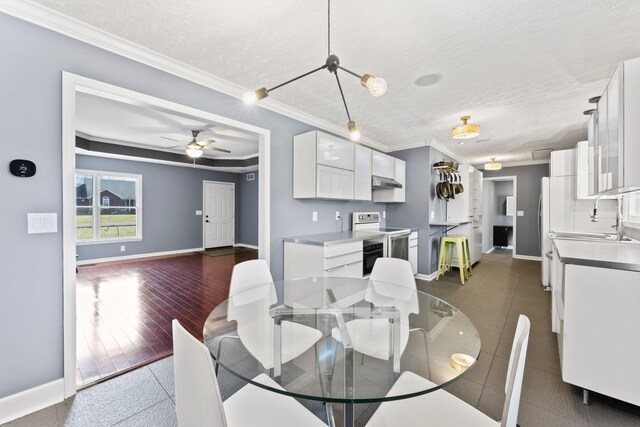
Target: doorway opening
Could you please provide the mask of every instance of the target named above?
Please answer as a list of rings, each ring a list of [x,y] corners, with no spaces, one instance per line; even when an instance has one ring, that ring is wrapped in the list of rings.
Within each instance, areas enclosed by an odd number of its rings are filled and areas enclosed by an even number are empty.
[[[516,218],[517,212],[516,208],[517,204],[516,193],[517,195],[517,178],[514,176],[487,178],[483,179],[483,242],[482,253],[499,253],[515,257],[516,249],[517,223]]]
[[[130,317],[135,325],[142,325],[135,333],[146,340],[149,347],[167,345],[153,341],[154,337],[146,335],[143,305],[145,296],[154,296],[140,287],[127,287],[122,280],[120,286],[133,310],[125,316],[117,313],[109,313],[109,322],[97,318],[79,327],[76,321],[78,293],[85,292],[77,287],[76,267],[88,264],[107,261],[125,263],[130,267],[144,257],[145,267],[130,268],[132,282],[148,273],[157,274],[163,266],[172,265],[185,277],[198,270],[203,273],[202,283],[209,286],[210,278],[224,281],[224,275],[213,277],[211,270],[222,271],[219,267],[212,268],[209,264],[224,262],[229,274],[235,260],[256,258],[255,253],[234,254],[232,261],[203,256],[193,250],[204,250],[201,181],[213,181],[198,174],[229,175],[229,169],[222,166],[204,166],[204,156],[196,161],[185,163],[172,160],[171,155],[185,157],[181,133],[175,136],[178,142],[164,142],[164,146],[154,147],[157,134],[153,142],[121,140],[106,133],[98,136],[84,134],[79,127],[78,109],[87,96],[103,101],[118,103],[124,109],[145,109],[150,122],[134,121],[141,130],[151,122],[161,120],[166,129],[176,125],[176,119],[186,130],[207,124],[211,146],[220,147],[225,139],[239,145],[230,151],[242,152],[242,145],[255,140],[257,156],[244,154],[232,158],[237,176],[251,172],[260,177],[253,209],[256,213],[256,241],[257,256],[269,262],[269,237],[270,131],[186,106],[68,73],[63,73],[63,265],[64,301],[64,387],[65,399],[76,392],[78,350],[82,343],[81,328],[86,326],[118,329],[125,317]],[[113,188],[92,187],[98,198],[91,197],[91,206],[78,206],[78,196],[89,197],[78,192],[76,176],[78,148],[78,137],[86,140],[80,153],[89,164],[97,158],[140,163],[144,166],[155,165],[170,166],[171,176],[161,188],[148,192],[155,179],[145,169],[140,180],[141,195],[126,197],[126,208],[119,205],[124,199],[115,179],[109,183]],[[160,232],[147,232],[155,221],[166,230],[186,224],[197,232],[182,233],[195,236],[197,244],[180,249],[171,246],[177,239]],[[202,300],[220,296],[220,290],[207,294],[209,288],[174,297],[187,312],[194,307],[203,312]],[[199,207],[194,208],[175,202],[177,194],[187,192],[199,201]],[[171,179],[188,173],[198,179],[198,184],[179,185]],[[176,220],[169,225],[153,217],[153,213],[165,212],[169,212]],[[141,150],[162,151],[164,156],[142,159]],[[77,233],[79,221],[83,223],[85,241],[78,247]],[[106,177],[117,176],[114,169],[104,170],[91,167]],[[165,316],[180,318],[180,313],[167,306]],[[144,361],[145,353],[136,352],[126,359]],[[133,223],[132,211],[137,214],[136,226],[117,222],[126,219]],[[101,124],[110,123],[97,113],[90,117]],[[120,336],[120,345],[125,346],[136,338]],[[159,194],[164,203],[153,204],[150,194]],[[100,154],[89,152],[99,145],[107,148]],[[201,326],[194,323],[190,332],[201,334]],[[90,285],[106,283],[96,275]],[[78,215],[91,216],[90,222],[84,221]],[[239,182],[239,177],[221,181]],[[121,363],[121,359],[111,358],[111,363]],[[233,245],[236,235],[229,233]],[[107,296],[103,289],[95,292]],[[113,264],[107,263],[106,268],[113,268]]]

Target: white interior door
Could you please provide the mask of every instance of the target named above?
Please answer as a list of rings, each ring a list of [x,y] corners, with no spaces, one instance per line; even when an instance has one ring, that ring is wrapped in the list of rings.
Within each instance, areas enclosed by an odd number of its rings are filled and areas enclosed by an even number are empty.
[[[233,183],[212,182],[204,181],[204,242],[205,248],[209,248],[234,245],[235,241],[235,189]]]

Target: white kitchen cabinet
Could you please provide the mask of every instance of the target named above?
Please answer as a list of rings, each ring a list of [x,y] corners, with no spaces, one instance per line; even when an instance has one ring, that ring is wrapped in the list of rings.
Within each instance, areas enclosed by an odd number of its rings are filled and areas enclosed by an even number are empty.
[[[573,148],[566,150],[562,150],[552,151],[550,155],[551,155],[550,166],[551,177],[558,176],[571,176],[575,175],[575,157]]]
[[[640,190],[640,169],[637,164],[640,154],[640,96],[640,57],[620,64],[607,86],[598,103],[597,114],[597,138],[595,142],[595,156],[597,187],[599,193],[616,194]]]
[[[317,131],[312,131],[294,137],[293,198],[354,199],[354,146],[351,142]]]
[[[637,332],[637,325],[640,325],[640,311],[637,306],[640,299],[640,272],[580,265],[566,264],[564,268],[564,307],[560,324],[559,343],[562,377],[565,382],[615,398],[636,405],[640,405],[640,388],[637,383],[640,376],[640,364],[635,363],[634,357],[640,353],[640,336]]]
[[[373,202],[396,203],[401,203],[405,202],[406,188],[406,162],[402,160],[391,157],[394,165],[394,174],[390,177],[402,185],[402,188],[393,188],[377,189],[373,190]],[[373,175],[376,175],[375,170]]]
[[[446,205],[447,221],[454,222],[458,221],[463,222],[469,221],[469,206],[472,193],[470,184],[469,183],[469,165],[461,164],[460,163],[458,171],[464,190],[463,192],[456,195],[454,199],[449,199]]]
[[[284,242],[284,276],[285,280],[310,277],[340,277],[363,278],[363,250],[362,241],[338,243],[327,245],[318,245],[289,242]]]
[[[372,150],[366,147],[359,145],[355,145],[354,190],[354,199],[359,200],[371,200],[372,198],[371,178],[372,172]]]
[[[348,200],[353,199],[354,191],[354,172],[322,165],[317,165],[317,184],[316,197],[330,199],[344,199]]]
[[[575,152],[575,169],[576,173],[575,178],[575,198],[578,200],[593,200],[600,197],[603,199],[614,199],[616,196],[600,196],[595,193],[596,184],[595,167],[595,157],[594,148],[589,141],[581,141],[576,145]],[[594,126],[590,121],[590,126]]]
[[[471,262],[472,265],[479,261],[482,253],[482,227],[481,223],[474,222],[472,225],[472,230],[469,239],[470,250]]]
[[[418,231],[412,231],[410,235],[409,242],[409,260],[413,273],[416,274],[418,273]]]
[[[574,176],[551,176],[549,188],[550,196],[550,202],[549,210],[550,220],[549,222],[552,226],[551,232],[556,231],[573,231],[575,228],[575,189]]]
[[[506,199],[506,213],[505,211],[506,216],[515,216],[515,197],[513,196],[507,196]]]
[[[372,151],[372,175],[393,179],[395,175],[395,160],[393,157],[386,154],[375,151]]]

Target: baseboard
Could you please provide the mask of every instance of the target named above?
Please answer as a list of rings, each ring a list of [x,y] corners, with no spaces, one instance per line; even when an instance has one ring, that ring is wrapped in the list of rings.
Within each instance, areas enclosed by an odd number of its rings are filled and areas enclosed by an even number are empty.
[[[256,245],[252,245],[248,244],[238,243],[239,244],[234,244],[233,247],[241,247],[248,248],[252,249],[259,250],[259,247]]]
[[[494,251],[495,250],[495,246],[494,246],[488,251],[484,253],[488,254]]]
[[[415,275],[416,280],[417,279],[431,281],[435,279],[437,275],[437,271],[427,275],[418,273],[418,274]]]
[[[520,255],[514,254],[513,258],[527,260],[542,261],[542,258],[539,256],[532,256]]]
[[[40,410],[60,402],[64,401],[64,379],[58,379],[58,380],[35,387],[0,399],[0,425]]]
[[[128,260],[162,256],[176,255],[180,254],[203,251],[205,249],[201,247],[199,248],[195,248],[179,250],[150,253],[123,256],[103,258],[84,260],[78,261],[76,264],[80,266],[91,264]]]

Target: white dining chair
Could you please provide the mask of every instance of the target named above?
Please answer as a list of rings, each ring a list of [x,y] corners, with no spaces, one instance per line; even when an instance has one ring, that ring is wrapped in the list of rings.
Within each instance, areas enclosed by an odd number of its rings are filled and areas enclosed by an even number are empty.
[[[179,427],[232,427],[259,426],[266,427],[307,426],[316,427],[327,425],[293,398],[249,384],[243,387],[223,403],[211,356],[207,347],[187,332],[175,318],[172,323],[173,335],[176,415]],[[283,389],[266,375],[261,374],[251,380],[270,387]]]
[[[408,319],[409,314],[418,312],[418,302],[416,292],[416,284],[411,265],[408,261],[395,258],[377,258],[370,276],[370,285],[365,295],[366,300],[372,302],[377,306],[396,306],[401,314],[400,337],[400,348],[402,354],[408,342],[410,329]],[[356,319],[345,322],[354,350],[372,357],[384,360],[388,360],[391,353],[390,348],[389,331],[390,325],[388,319]],[[333,328],[332,337],[341,343],[341,335],[338,328]],[[398,291],[398,287],[404,288],[407,292],[403,293]],[[376,301],[372,301],[372,296],[376,297]],[[388,302],[384,302],[386,294]]]
[[[501,421],[496,421],[472,406],[443,390],[439,390],[411,398],[382,403],[366,425],[368,427],[387,427],[394,426],[413,427],[424,426],[426,422],[429,426],[446,427],[472,426],[485,427],[516,427],[530,327],[530,320],[525,316],[520,314],[517,326],[509,362],[505,387],[505,399]],[[386,396],[391,396],[409,393],[437,386],[437,385],[409,371],[404,371]]]
[[[274,365],[274,322],[269,313],[270,307],[277,302],[277,297],[274,284],[267,263],[263,260],[251,260],[236,265],[233,270],[230,284],[227,320],[236,320],[238,336],[247,350],[262,364],[265,369],[272,369]],[[281,363],[285,363],[297,357],[312,347],[322,337],[322,333],[317,329],[301,324],[284,320],[281,324],[281,338],[282,342]]]

